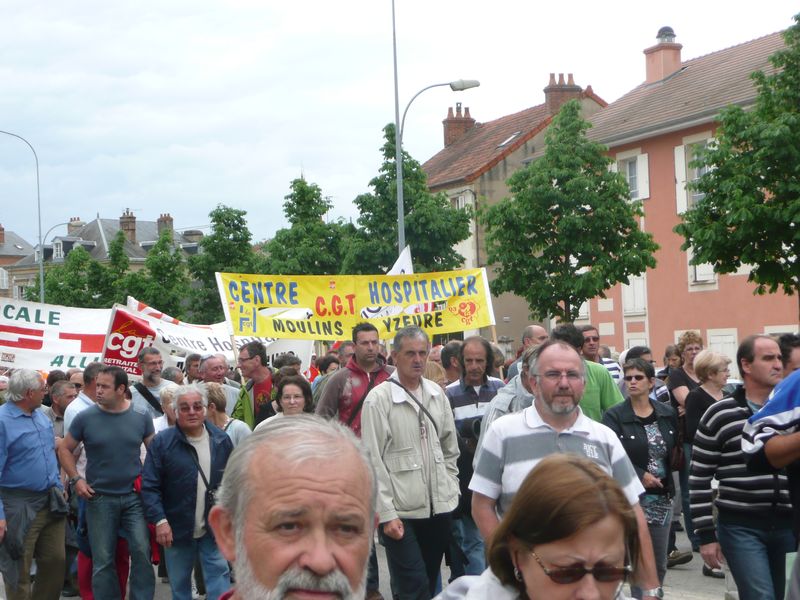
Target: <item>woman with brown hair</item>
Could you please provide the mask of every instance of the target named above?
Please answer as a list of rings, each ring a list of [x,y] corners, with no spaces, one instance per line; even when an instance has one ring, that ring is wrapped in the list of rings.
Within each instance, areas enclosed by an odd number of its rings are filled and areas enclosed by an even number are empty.
[[[553,600],[588,597],[610,600],[622,598],[621,587],[639,558],[639,546],[636,517],[632,507],[617,483],[596,464],[580,456],[568,454],[556,454],[543,459],[526,478],[491,539],[487,540],[489,568],[481,575],[462,577],[454,582],[438,597],[442,600],[485,600]]]

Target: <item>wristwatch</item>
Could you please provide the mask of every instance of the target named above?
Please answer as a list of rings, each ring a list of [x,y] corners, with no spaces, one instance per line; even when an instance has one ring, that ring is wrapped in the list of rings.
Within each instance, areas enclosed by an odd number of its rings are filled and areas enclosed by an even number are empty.
[[[664,593],[662,587],[655,587],[657,588],[645,589],[641,591],[643,597],[654,597],[660,599],[664,598]]]
[[[69,483],[72,487],[73,486],[80,480],[84,479],[85,478],[79,475],[76,475],[76,476],[69,479]]]

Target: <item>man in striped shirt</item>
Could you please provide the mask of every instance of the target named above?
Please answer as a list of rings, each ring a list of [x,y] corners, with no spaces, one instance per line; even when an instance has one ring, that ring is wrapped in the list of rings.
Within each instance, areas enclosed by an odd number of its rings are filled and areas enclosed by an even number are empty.
[[[690,497],[693,522],[701,543],[701,554],[706,564],[704,572],[711,568],[720,568],[722,559],[727,563],[737,584],[740,600],[774,598],[779,600],[784,597],[785,569],[785,553],[795,551],[795,542],[791,527],[792,508],[785,475],[781,472],[760,474],[748,469],[746,456],[742,450],[742,431],[746,421],[763,406],[772,390],[782,377],[781,353],[778,345],[770,336],[754,335],[744,339],[738,349],[736,359],[744,383],[729,397],[714,403],[701,418],[693,446],[690,481]],[[713,502],[711,482],[714,477],[719,481],[718,496]],[[712,512],[712,503],[717,509],[717,524],[715,529]]]
[[[458,358],[461,371],[461,378],[447,386],[445,391],[454,414],[456,430],[459,434],[459,458],[457,463],[461,495],[458,508],[453,519],[453,537],[460,547],[467,562],[460,568],[456,558],[454,578],[461,575],[480,575],[485,569],[485,553],[483,541],[470,512],[471,496],[468,485],[473,473],[473,462],[482,426],[482,421],[490,402],[504,385],[503,381],[490,375],[492,370],[494,355],[490,343],[480,336],[466,338],[460,348]]]
[[[485,540],[495,531],[503,512],[507,509],[525,477],[544,457],[554,453],[575,453],[593,460],[619,483],[637,515],[642,553],[637,571],[644,597],[660,597],[651,541],[643,512],[639,504],[639,495],[645,491],[617,436],[607,427],[585,416],[579,406],[585,385],[585,364],[573,345],[550,339],[531,354],[528,371],[529,382],[535,399],[533,405],[520,412],[504,416],[493,422],[487,432],[476,461],[475,472],[469,487],[473,492],[472,514]]]

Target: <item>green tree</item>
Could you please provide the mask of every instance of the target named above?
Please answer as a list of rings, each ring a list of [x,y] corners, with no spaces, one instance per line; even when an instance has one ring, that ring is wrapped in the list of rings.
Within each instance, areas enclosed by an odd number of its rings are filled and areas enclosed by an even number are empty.
[[[45,280],[45,302],[67,306],[90,308],[104,308],[109,307],[105,286],[108,280],[108,274],[106,268],[94,259],[90,255],[82,245],[76,245],[67,254],[63,264],[53,265],[47,270]],[[38,283],[35,292],[38,301]]]
[[[455,245],[469,236],[470,211],[452,207],[445,193],[433,194],[428,191],[426,176],[418,162],[403,151],[403,178],[405,226],[406,239],[410,247],[415,270],[422,272],[451,270],[460,266],[465,259],[454,250]],[[391,124],[384,128],[385,143],[382,148],[383,160],[378,176],[371,180],[372,193],[359,195],[354,201],[360,212],[358,220],[359,229],[349,241],[342,268],[342,273],[382,273],[389,269],[397,258],[397,221],[395,147],[395,127]]]
[[[163,312],[176,318],[183,319],[187,309],[190,284],[186,262],[182,248],[174,246],[173,231],[166,228],[160,235],[158,241],[148,253],[142,270],[129,274],[124,281],[124,286],[128,293]]]
[[[508,182],[512,196],[485,211],[481,216],[485,225],[488,258],[498,276],[490,283],[493,293],[511,292],[525,298],[533,315],[541,319],[555,316],[567,320],[576,319],[582,303],[605,292],[618,282],[628,283],[628,278],[655,266],[654,252],[658,247],[651,234],[640,231],[636,218],[643,215],[640,202],[630,202],[627,183],[621,174],[609,171],[610,158],[605,155],[605,147],[586,138],[585,132],[591,125],[580,116],[580,104],[574,99],[563,106],[547,131],[544,156],[512,175]]]
[[[342,266],[344,245],[354,230],[351,225],[337,222],[327,223],[323,219],[332,205],[322,194],[321,189],[315,184],[306,182],[302,177],[292,181],[290,194],[285,197],[284,212],[291,227],[278,230],[274,238],[265,244],[264,248],[267,255],[266,268],[269,273],[281,274],[326,275],[339,273]]]
[[[776,72],[769,75],[759,71],[751,75],[757,89],[755,105],[747,111],[738,106],[728,106],[721,112],[715,143],[702,151],[692,165],[709,169],[691,187],[703,194],[702,199],[684,213],[682,222],[674,230],[684,237],[683,250],[692,249],[692,264],[711,263],[717,273],[731,273],[746,265],[751,268],[747,281],[756,283],[756,294],[775,293],[781,290],[790,295],[800,292],[800,181],[800,15],[796,15],[794,26],[784,32],[786,47],[769,58]]]
[[[196,281],[190,293],[191,300],[190,309],[192,320],[199,323],[214,323],[224,319],[215,276],[215,272],[256,273],[263,270],[263,259],[256,254],[251,245],[252,236],[245,220],[246,211],[219,205],[209,213],[212,229],[211,233],[200,241],[200,252],[189,257],[189,270]]]

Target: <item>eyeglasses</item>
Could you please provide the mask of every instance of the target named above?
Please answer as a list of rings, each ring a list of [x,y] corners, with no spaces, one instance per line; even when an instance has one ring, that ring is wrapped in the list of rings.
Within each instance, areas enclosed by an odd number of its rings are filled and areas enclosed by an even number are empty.
[[[542,378],[550,382],[555,383],[560,382],[563,377],[566,377],[570,384],[575,383],[584,379],[580,372],[574,371],[560,371],[552,370],[536,376],[537,377]]]
[[[305,399],[305,396],[302,394],[295,394],[293,395],[285,395],[281,396],[281,401],[291,401],[295,400],[297,401],[301,401]]]
[[[567,567],[550,569],[546,567],[541,559],[536,554],[532,549],[530,553],[540,566],[545,574],[554,582],[560,584],[570,584],[580,581],[586,574],[591,574],[596,581],[605,583],[622,581],[632,572],[632,568],[629,564],[622,567],[617,567],[602,565],[596,565],[590,569],[584,565],[578,564]]]
[[[237,363],[240,364],[244,363],[245,361],[250,360],[256,357],[257,356],[245,357],[239,356],[237,360]]]
[[[190,404],[183,404],[179,405],[178,410],[182,413],[187,414],[191,412],[203,412],[204,408],[203,404],[199,403],[188,405]]]
[[[623,379],[627,382],[633,381],[633,380],[637,381],[641,381],[647,378],[645,377],[647,376],[640,374],[636,374],[638,375],[625,375]]]
[[[597,342],[600,340],[599,336],[585,336],[584,338],[584,342]]]
[[[80,390],[83,386],[83,384],[79,383],[73,383],[73,387],[74,386],[76,390]]]

